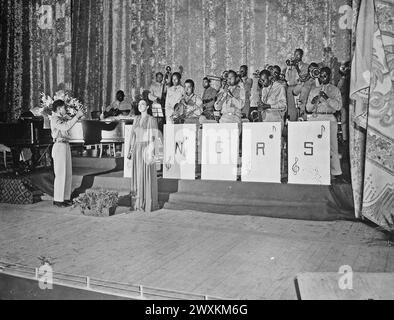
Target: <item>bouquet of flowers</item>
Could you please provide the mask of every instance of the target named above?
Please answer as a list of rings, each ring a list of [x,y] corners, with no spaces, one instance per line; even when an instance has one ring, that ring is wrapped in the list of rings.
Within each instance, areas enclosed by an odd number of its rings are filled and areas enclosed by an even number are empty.
[[[52,106],[54,101],[59,100],[63,100],[65,103],[67,114],[73,118],[80,109],[86,116],[87,112],[87,109],[78,99],[74,98],[67,92],[61,91],[56,92],[53,98],[41,92],[40,101],[40,114],[44,116],[50,116],[52,113]]]

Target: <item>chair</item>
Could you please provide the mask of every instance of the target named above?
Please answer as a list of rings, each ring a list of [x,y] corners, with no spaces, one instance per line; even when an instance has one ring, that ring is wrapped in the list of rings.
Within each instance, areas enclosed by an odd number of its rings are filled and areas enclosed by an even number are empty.
[[[7,147],[1,144],[0,145],[0,152],[4,153],[3,154],[3,159],[4,167],[7,168],[7,152],[10,153],[11,153],[11,152],[10,148]]]

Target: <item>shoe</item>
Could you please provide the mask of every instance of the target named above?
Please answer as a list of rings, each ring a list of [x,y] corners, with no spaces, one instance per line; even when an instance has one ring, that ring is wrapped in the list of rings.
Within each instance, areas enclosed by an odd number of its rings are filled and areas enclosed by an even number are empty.
[[[68,206],[67,205],[65,202],[60,202],[54,201],[53,204],[54,206],[63,208]]]
[[[65,200],[64,203],[68,206],[72,206],[73,205],[73,201],[71,200]]]

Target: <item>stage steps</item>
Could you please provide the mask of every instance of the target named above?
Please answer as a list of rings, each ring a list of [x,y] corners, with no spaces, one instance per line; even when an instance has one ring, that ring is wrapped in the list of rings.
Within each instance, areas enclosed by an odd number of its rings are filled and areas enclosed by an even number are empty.
[[[269,217],[321,221],[344,219],[354,219],[348,205],[344,206],[340,204],[338,199],[333,191],[333,187],[327,186],[316,186],[262,183],[235,182],[215,181],[206,181],[198,180],[192,181],[180,180],[178,183],[178,192],[170,194],[168,202],[163,207],[167,209],[178,210],[193,210],[223,214],[264,216]],[[343,189],[347,189],[351,186],[343,185],[339,187]]]

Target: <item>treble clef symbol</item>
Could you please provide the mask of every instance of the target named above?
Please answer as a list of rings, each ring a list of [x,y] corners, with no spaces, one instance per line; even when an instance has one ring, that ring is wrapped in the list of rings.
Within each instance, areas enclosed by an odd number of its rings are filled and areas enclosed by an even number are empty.
[[[295,161],[295,162],[292,167],[292,172],[293,170],[294,175],[297,175],[300,170],[300,166],[299,168],[298,163],[299,160],[296,156]]]
[[[165,164],[165,166],[168,172],[170,170],[172,166],[171,163],[171,157],[169,158],[168,159]]]
[[[323,134],[325,131],[325,127],[323,124],[321,127],[321,132],[318,136],[319,139],[322,139],[323,138]]]

